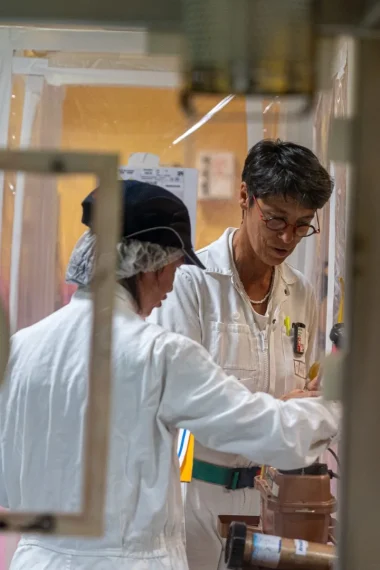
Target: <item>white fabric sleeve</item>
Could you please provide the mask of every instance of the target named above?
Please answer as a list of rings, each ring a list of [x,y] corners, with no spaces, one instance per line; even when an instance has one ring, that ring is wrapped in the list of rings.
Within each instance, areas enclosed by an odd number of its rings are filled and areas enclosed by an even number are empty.
[[[169,333],[165,333],[156,339],[154,347],[155,359],[159,366],[164,382],[158,415],[169,428],[185,428],[190,430],[201,444],[214,450],[241,455],[258,464],[270,465],[284,470],[303,467],[315,461],[328,446],[333,438],[337,435],[340,417],[340,405],[319,399],[303,399],[284,402],[263,393],[253,394],[235,378],[228,376],[212,360],[205,349],[190,340]]]
[[[199,313],[199,303],[194,283],[190,275],[186,271],[179,268],[176,272],[173,291],[169,293],[167,298],[161,308],[154,310],[147,321],[161,326],[168,331],[175,332],[183,335],[201,344],[202,339],[200,318]]]

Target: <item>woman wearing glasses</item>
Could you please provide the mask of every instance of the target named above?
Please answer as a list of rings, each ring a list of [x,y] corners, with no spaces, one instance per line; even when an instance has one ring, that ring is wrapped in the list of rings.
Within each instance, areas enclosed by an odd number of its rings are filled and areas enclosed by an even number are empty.
[[[310,367],[317,326],[317,310],[314,292],[304,276],[284,262],[302,240],[319,232],[318,210],[326,204],[332,193],[333,183],[328,173],[309,149],[290,142],[264,140],[256,144],[249,152],[243,169],[239,203],[242,211],[242,221],[240,229],[228,228],[219,239],[197,253],[206,267],[204,272],[190,266],[183,266],[177,272],[174,289],[163,308],[154,312],[152,319],[166,328],[196,340],[207,349],[215,361],[252,391],[268,392],[278,398],[301,397],[313,395],[304,391],[308,371]],[[210,451],[196,442],[193,480],[187,489],[185,505],[187,548],[190,570],[217,570],[222,544],[217,531],[218,514],[256,515],[260,513],[260,494],[251,487],[256,468],[240,456]]]

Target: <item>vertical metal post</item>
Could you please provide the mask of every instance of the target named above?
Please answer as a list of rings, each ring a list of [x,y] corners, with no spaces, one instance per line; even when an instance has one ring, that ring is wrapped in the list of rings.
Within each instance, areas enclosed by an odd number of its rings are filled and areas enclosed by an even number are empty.
[[[374,570],[379,568],[380,552],[380,527],[379,523],[380,503],[380,446],[378,440],[380,429],[380,260],[380,155],[379,151],[380,129],[379,101],[380,97],[380,40],[362,39],[357,42],[357,64],[355,81],[356,101],[352,134],[351,157],[353,164],[352,180],[353,184],[350,223],[351,242],[348,251],[351,257],[348,264],[349,292],[348,316],[350,333],[349,352],[345,369],[343,395],[345,405],[341,504],[340,520],[341,532],[339,547],[339,570]]]
[[[9,302],[10,328],[12,336],[18,329],[19,283],[21,248],[22,242],[24,203],[25,183],[25,174],[22,172],[18,172],[16,178],[16,186],[12,235],[11,267],[10,272],[10,298]],[[20,139],[20,148],[23,149],[29,147],[31,141],[33,126],[38,104],[41,97],[44,79],[40,76],[30,76],[26,80]]]
[[[0,117],[0,148],[6,148],[8,141],[8,132],[12,90],[12,46],[9,38],[9,34],[7,30],[0,30]],[[0,172],[0,251],[1,253],[2,235],[3,209],[5,187],[4,189],[4,172]]]

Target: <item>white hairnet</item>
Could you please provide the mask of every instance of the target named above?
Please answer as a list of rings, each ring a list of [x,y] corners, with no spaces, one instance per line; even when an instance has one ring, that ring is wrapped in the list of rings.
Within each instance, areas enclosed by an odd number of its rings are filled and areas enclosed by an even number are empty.
[[[118,280],[131,277],[140,273],[150,272],[156,271],[173,262],[179,260],[183,255],[182,249],[170,247],[164,248],[160,245],[148,242],[144,242],[134,239],[123,239],[117,246],[117,259],[116,276]],[[66,282],[81,286],[85,286],[89,285],[93,276],[95,262],[96,242],[96,237],[91,231],[87,231],[79,240],[73,250],[66,272]]]

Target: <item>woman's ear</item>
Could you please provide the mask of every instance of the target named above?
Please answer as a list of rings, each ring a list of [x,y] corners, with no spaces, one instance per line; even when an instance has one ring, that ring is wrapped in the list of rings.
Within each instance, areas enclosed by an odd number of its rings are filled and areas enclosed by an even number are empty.
[[[244,215],[244,212],[248,210],[249,208],[249,202],[250,202],[246,183],[242,181],[240,188],[240,190],[239,203]]]

